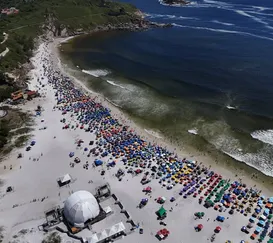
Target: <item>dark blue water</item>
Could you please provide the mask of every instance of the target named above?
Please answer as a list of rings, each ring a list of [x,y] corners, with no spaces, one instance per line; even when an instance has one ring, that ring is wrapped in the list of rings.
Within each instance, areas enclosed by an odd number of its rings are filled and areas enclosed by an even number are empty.
[[[187,6],[166,6],[155,0],[130,0],[129,2],[135,5],[147,14],[147,19],[158,22],[173,23],[175,27],[167,29],[154,29],[142,32],[108,33],[77,39],[73,43],[73,51],[68,54],[72,59],[75,65],[79,65],[91,75],[100,76],[93,79],[91,84],[92,88],[104,95],[115,104],[123,109],[148,127],[169,136],[174,142],[179,143],[181,138],[192,145],[196,144],[204,149],[211,146],[238,160],[243,161],[259,169],[267,174],[271,174],[273,153],[273,107],[273,1],[227,1],[216,1],[206,0],[193,2]],[[108,73],[99,71],[106,69]]]

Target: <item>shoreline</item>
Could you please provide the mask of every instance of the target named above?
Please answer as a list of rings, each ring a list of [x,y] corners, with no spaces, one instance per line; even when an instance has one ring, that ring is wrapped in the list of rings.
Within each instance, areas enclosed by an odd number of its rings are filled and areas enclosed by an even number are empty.
[[[128,125],[134,129],[140,136],[152,143],[154,143],[157,139],[158,144],[177,154],[179,158],[191,158],[195,160],[213,168],[217,171],[224,175],[235,180],[242,179],[247,185],[251,186],[255,186],[260,185],[259,188],[261,187],[262,191],[268,194],[273,192],[273,188],[271,189],[273,182],[273,177],[267,175],[255,168],[249,165],[244,162],[238,161],[220,151],[218,151],[214,148],[208,151],[202,151],[188,145],[181,148],[175,142],[171,142],[170,138],[167,137],[160,133],[155,136],[144,130],[153,131],[152,128],[148,128],[140,124],[136,124],[133,120],[133,118],[121,109],[113,104],[106,98],[104,98],[102,94],[94,93],[100,97],[100,100],[105,107],[110,107],[112,112],[122,117],[123,122],[130,121]],[[85,81],[81,81],[68,71],[65,71],[71,78],[76,79],[77,83],[86,91],[91,92],[91,96],[94,92],[88,85]],[[57,43],[52,48],[56,48],[55,51],[57,53],[60,60],[62,59],[59,47],[64,43],[60,40],[57,40]],[[73,38],[82,37],[80,36],[76,36]],[[62,69],[64,70],[63,64]]]
[[[39,231],[37,227],[45,222],[45,212],[55,206],[63,207],[64,201],[73,193],[79,190],[85,190],[95,193],[95,188],[106,183],[110,183],[112,192],[122,201],[133,220],[144,228],[144,234],[134,233],[127,236],[119,241],[136,243],[143,242],[159,242],[154,236],[161,227],[154,214],[160,206],[155,199],[163,196],[167,198],[164,207],[168,212],[168,216],[165,220],[172,235],[165,242],[173,242],[183,237],[183,243],[198,242],[206,242],[219,222],[214,222],[219,212],[212,209],[207,209],[192,197],[179,196],[182,185],[178,184],[171,190],[167,190],[155,177],[149,183],[152,189],[148,205],[142,210],[137,207],[138,203],[145,195],[142,190],[144,186],[140,183],[142,175],[138,176],[126,172],[121,183],[115,176],[119,169],[127,169],[119,158],[115,167],[106,169],[106,164],[116,156],[110,153],[107,157],[98,157],[92,154],[89,156],[84,147],[86,146],[91,150],[93,146],[87,146],[89,141],[100,141],[95,131],[87,132],[83,129],[71,127],[79,123],[78,115],[74,116],[72,110],[64,112],[63,108],[86,103],[82,102],[83,94],[87,94],[91,99],[95,97],[95,104],[111,110],[111,119],[116,118],[122,127],[127,125],[133,129],[132,136],[139,136],[149,142],[154,142],[175,152],[182,158],[186,157],[190,160],[197,160],[210,167],[210,157],[198,153],[186,148],[181,152],[170,145],[164,137],[162,139],[155,137],[156,133],[147,128],[151,135],[145,131],[126,114],[116,107],[112,105],[101,95],[93,92],[79,79],[75,79],[71,73],[67,74],[67,67],[62,63],[58,47],[62,39],[55,39],[51,42],[41,42],[32,60],[34,68],[30,73],[31,77],[30,86],[41,92],[41,97],[28,102],[24,105],[20,105],[23,109],[32,113],[35,121],[32,140],[37,142],[26,153],[26,146],[30,145],[30,141],[22,148],[14,151],[2,162],[0,167],[1,179],[3,179],[0,206],[0,226],[4,227],[4,243],[9,242],[16,238],[20,242],[28,243],[41,242],[45,235],[43,231]],[[223,229],[221,233],[217,235],[217,242],[224,242],[228,239],[237,242],[248,237],[246,234],[242,235],[239,229],[249,220],[238,211],[231,217],[226,210],[220,214],[227,216],[227,222],[221,225]],[[116,211],[111,217],[91,226],[97,232],[119,222],[120,218],[114,218],[120,213]],[[206,218],[198,220],[205,226],[201,233],[193,233],[196,222],[193,215],[197,210],[206,211]],[[58,187],[56,180],[67,173],[72,176],[73,182],[62,188]],[[223,175],[223,179],[231,178],[238,179],[234,177],[232,172],[216,165],[213,170]],[[91,166],[97,158],[103,159],[105,167],[86,168],[86,160]],[[159,163],[174,155],[162,156],[152,152],[150,161],[154,160]],[[72,151],[82,161],[71,166],[75,159],[68,156]],[[42,112],[40,116],[34,115],[38,104],[42,106]],[[57,104],[59,99],[64,94],[68,94],[63,103]],[[257,184],[257,188],[262,189],[265,194],[269,195],[270,191]],[[64,241],[72,240],[65,234],[59,234]],[[76,145],[80,138],[85,142],[83,147]],[[14,187],[12,192],[5,192],[8,186]],[[242,178],[251,187],[253,181]],[[20,151],[24,156],[18,160],[17,156]],[[176,197],[175,203],[170,202],[171,197]],[[150,146],[148,151],[154,151],[155,146]],[[70,128],[64,129],[65,124],[71,124]],[[76,98],[80,98],[81,102],[72,102]],[[26,232],[23,236],[20,232],[23,228]],[[86,234],[90,236],[93,232],[87,230]],[[169,154],[163,147],[160,151]],[[57,75],[55,84],[53,75]],[[67,80],[68,75],[73,81]],[[102,170],[105,170],[105,174],[101,175]],[[101,126],[96,131],[100,133]],[[92,177],[92,184],[88,183]],[[60,122],[65,118],[65,123]],[[84,92],[78,92],[79,88]],[[46,126],[48,129],[40,129]],[[7,169],[2,167],[7,165]]]

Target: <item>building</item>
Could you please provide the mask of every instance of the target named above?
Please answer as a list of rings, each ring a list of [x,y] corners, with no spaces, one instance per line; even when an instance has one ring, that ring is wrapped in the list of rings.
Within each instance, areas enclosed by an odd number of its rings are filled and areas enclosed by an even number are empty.
[[[27,99],[30,100],[33,98],[37,97],[39,95],[37,91],[27,90],[28,89],[24,90],[19,90],[15,92],[11,93],[11,98],[13,102],[16,102],[24,99],[27,100]]]
[[[1,14],[9,15],[14,14],[18,14],[19,12],[19,10],[13,7],[9,8],[6,8],[1,10]]]
[[[101,209],[97,201],[97,200],[90,192],[86,191],[77,191],[68,197],[64,204],[64,208],[63,213],[65,219],[70,227],[70,228],[72,232],[76,232],[85,227],[90,223],[92,223],[92,221],[97,221],[96,219],[100,214],[102,210]]]
[[[22,90],[18,90],[18,91],[11,93],[11,97],[13,101],[15,101],[19,100],[23,98],[23,91]]]

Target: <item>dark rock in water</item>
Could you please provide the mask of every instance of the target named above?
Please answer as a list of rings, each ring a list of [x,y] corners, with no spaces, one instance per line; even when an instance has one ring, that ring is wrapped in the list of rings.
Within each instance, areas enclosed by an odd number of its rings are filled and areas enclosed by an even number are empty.
[[[152,27],[162,28],[166,28],[173,27],[173,24],[169,23],[163,23],[149,22],[149,26]]]
[[[162,1],[166,4],[172,5],[175,4],[179,4],[184,5],[188,4],[191,2],[184,0],[164,0]]]

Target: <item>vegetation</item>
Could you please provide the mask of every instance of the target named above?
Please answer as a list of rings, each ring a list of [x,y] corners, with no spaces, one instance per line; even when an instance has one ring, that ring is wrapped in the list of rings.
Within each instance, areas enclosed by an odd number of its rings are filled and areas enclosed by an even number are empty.
[[[4,118],[0,118],[0,151],[5,154],[9,152],[15,147],[21,147],[29,138],[30,137],[28,133],[32,130],[28,127],[32,125],[29,115],[18,110],[11,109],[7,107],[3,108],[8,112],[7,114]]]
[[[56,36],[63,34],[72,34],[84,31],[90,31],[99,25],[103,26],[111,24],[132,23],[137,17],[135,13],[137,9],[131,4],[101,0],[7,0],[0,0],[0,9],[14,7],[19,10],[19,14],[9,15],[0,15],[0,43],[4,40],[3,32],[8,34],[7,40],[2,44],[0,44],[0,52],[4,51],[8,46],[9,50],[8,54],[0,59],[0,102],[10,97],[10,94],[19,88],[7,74],[18,68],[23,64],[28,62],[34,48],[35,39],[46,31]],[[22,112],[10,110],[5,118],[0,118],[0,149],[7,153],[15,146],[21,146],[28,137],[24,132],[28,132],[28,128],[14,131],[16,128],[26,126],[26,121]],[[11,135],[18,137],[12,141]]]
[[[0,148],[3,148],[5,144],[6,144],[8,140],[7,137],[8,139],[8,134],[10,130],[9,126],[8,125],[8,121],[6,120],[0,120]]]
[[[56,232],[54,232],[52,233],[43,240],[42,243],[61,243],[61,240],[62,242],[60,235]]]
[[[99,25],[104,25],[131,22],[135,17],[134,13],[138,10],[133,5],[119,2],[112,2],[104,0],[41,0],[37,1],[29,0],[0,0],[0,9],[5,8],[14,7],[19,10],[19,14],[9,15],[0,15],[0,41],[3,40],[3,31],[9,34],[8,40],[2,45],[0,45],[0,52],[8,47],[10,51],[5,57],[0,60],[0,77],[6,72],[10,72],[24,63],[28,61],[32,53],[35,38],[46,30],[52,32],[55,36],[59,35],[63,32],[70,34],[81,31],[87,31],[92,29]],[[0,85],[9,84],[8,80],[0,80]],[[2,100],[0,95],[0,100]]]
[[[3,234],[4,230],[4,227],[2,226],[0,226],[0,243],[2,243],[4,238]]]

